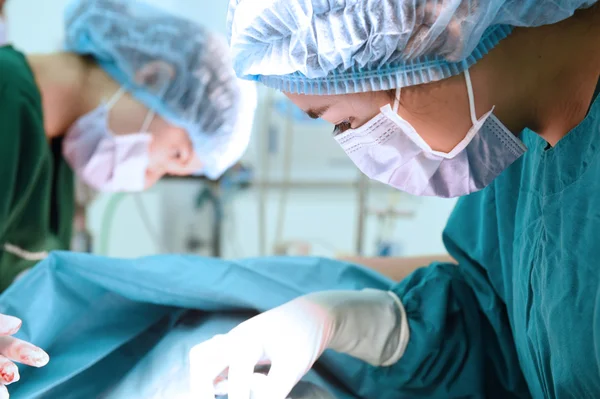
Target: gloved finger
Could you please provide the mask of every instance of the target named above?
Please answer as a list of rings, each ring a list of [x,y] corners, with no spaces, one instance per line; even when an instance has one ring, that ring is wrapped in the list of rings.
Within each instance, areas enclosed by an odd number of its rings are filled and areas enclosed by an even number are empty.
[[[228,395],[229,399],[250,399],[255,366],[261,358],[263,353],[262,348],[249,342],[245,345],[237,345],[229,349],[229,355],[232,360],[229,367],[228,380]]]
[[[214,392],[216,396],[226,396],[228,393],[228,380],[225,378],[218,378],[214,383]]]
[[[189,356],[190,388],[191,392],[199,398],[214,398],[214,381],[228,366],[229,360],[225,355],[227,351],[227,337],[222,335],[218,335],[209,340],[197,345],[190,350]]]
[[[11,361],[4,356],[0,356],[0,384],[4,385],[8,385],[14,382],[16,382],[20,379],[20,375],[17,366]]]
[[[18,332],[23,322],[18,318],[11,316],[0,314],[0,335],[13,335]]]
[[[293,389],[297,383],[301,380],[305,373],[304,364],[301,368],[291,359],[274,359],[266,380],[261,387],[261,397],[272,399],[285,399]]]
[[[4,385],[0,385],[0,399],[9,399],[9,394],[8,390]]]
[[[16,362],[35,367],[44,367],[49,361],[49,357],[47,353],[34,345],[16,338],[8,336],[0,336],[0,354]]]

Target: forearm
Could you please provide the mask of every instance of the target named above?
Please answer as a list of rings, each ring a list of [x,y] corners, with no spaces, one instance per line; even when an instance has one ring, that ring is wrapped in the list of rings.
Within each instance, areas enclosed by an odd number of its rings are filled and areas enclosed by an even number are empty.
[[[376,271],[396,281],[401,281],[419,267],[423,267],[435,262],[456,263],[453,258],[446,254],[417,257],[399,257],[395,258],[385,257],[345,257],[340,259],[349,262],[359,264]]]
[[[446,263],[437,263],[417,270],[391,290],[402,303],[407,319],[409,332],[408,344],[397,362],[391,366],[372,369],[369,376],[376,381],[378,387],[387,387],[394,395],[384,396],[376,392],[360,396],[378,398],[383,397],[480,398],[499,397],[504,398],[525,397],[526,388],[519,365],[506,308],[481,270],[469,264],[453,265]]]

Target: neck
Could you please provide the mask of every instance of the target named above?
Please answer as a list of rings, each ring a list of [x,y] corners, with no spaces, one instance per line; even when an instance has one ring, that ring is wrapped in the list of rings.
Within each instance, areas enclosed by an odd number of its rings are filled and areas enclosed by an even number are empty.
[[[90,65],[82,58],[76,55],[68,53],[54,53],[46,55],[29,55],[27,58],[34,75],[41,94],[46,136],[50,139],[63,135],[73,123],[89,109],[90,99],[85,94]]]
[[[489,55],[488,67],[481,65],[481,75],[487,74],[486,81],[493,82],[485,94],[491,104],[496,106],[495,112],[499,119],[513,132],[517,133],[527,128],[537,133],[553,146],[586,117],[600,73],[600,7],[594,7],[560,23],[538,28],[518,29]]]

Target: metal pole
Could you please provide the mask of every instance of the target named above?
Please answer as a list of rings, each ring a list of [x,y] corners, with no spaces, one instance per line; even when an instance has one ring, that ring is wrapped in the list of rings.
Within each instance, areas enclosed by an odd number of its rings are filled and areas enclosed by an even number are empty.
[[[367,209],[368,190],[369,186],[369,180],[367,176],[361,173],[359,179],[357,187],[358,193],[358,205],[356,238],[356,242],[355,246],[357,255],[362,257],[364,249],[364,232]]]
[[[271,118],[273,111],[274,94],[273,90],[268,90],[266,94],[265,109],[264,111],[265,115],[264,121],[266,122],[261,131],[259,137],[258,154],[261,165],[259,174],[261,181],[259,185],[258,196],[258,233],[259,253],[262,257],[267,255],[267,248],[266,237],[267,233],[266,224],[267,223],[266,210],[267,203],[266,187],[264,183],[268,183],[269,156],[269,136],[272,122]]]
[[[219,182],[212,182],[210,188],[213,194],[214,202],[213,201],[215,219],[213,229],[213,247],[212,249],[213,257],[220,258],[222,255],[222,246],[221,242],[222,238],[222,229],[223,219],[224,219],[222,198],[220,184]]]

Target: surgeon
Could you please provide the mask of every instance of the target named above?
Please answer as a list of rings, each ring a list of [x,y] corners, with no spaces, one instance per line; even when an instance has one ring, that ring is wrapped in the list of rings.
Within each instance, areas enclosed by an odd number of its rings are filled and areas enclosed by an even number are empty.
[[[265,1],[231,0],[229,18],[234,67],[239,76],[280,90],[310,115],[335,124],[333,137],[365,175],[400,190],[420,196],[461,197],[444,233],[445,246],[456,263],[436,263],[417,269],[390,291],[337,291],[312,293],[250,319],[227,333],[197,346],[191,353],[198,391],[211,398],[211,380],[228,368],[230,399],[248,399],[251,390],[271,399],[282,399],[327,348],[364,360],[372,365],[367,375],[382,391],[372,398],[600,398],[600,135],[600,7],[589,0],[556,1],[548,0],[527,1],[273,0]],[[268,381],[259,384],[252,372],[256,363],[272,362]]]
[[[177,175],[199,174],[215,179],[240,158],[248,144],[256,98],[252,83],[238,80],[233,71],[226,42],[207,32],[195,24],[134,1],[108,0],[78,0],[69,5],[65,17],[65,51],[46,54],[24,54],[8,44],[0,49],[0,290],[4,290],[18,276],[46,257],[49,251],[69,249],[73,221],[76,178],[92,188],[102,192],[138,192],[150,187],[166,174]],[[12,338],[0,338],[0,384],[18,381],[18,370],[10,360],[41,367],[49,358],[43,351]],[[7,316],[0,316],[0,335],[12,335],[20,326],[20,320]],[[0,396],[8,395],[2,386]]]

